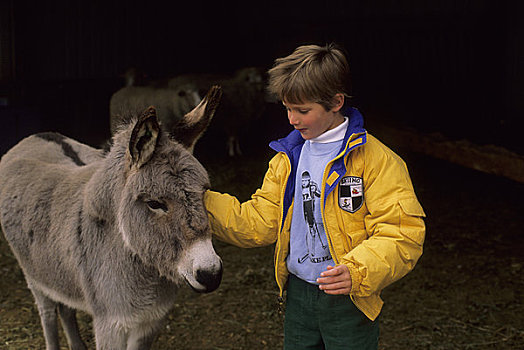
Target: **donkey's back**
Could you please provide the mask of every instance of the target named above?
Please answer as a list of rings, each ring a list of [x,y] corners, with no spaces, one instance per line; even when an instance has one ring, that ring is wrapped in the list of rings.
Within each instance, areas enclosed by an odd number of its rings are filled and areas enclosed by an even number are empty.
[[[77,166],[82,166],[104,158],[104,152],[84,144],[55,132],[46,132],[29,136],[22,140],[12,148],[2,157],[1,162],[6,163],[14,159],[19,160],[38,160],[45,163],[70,165]]]

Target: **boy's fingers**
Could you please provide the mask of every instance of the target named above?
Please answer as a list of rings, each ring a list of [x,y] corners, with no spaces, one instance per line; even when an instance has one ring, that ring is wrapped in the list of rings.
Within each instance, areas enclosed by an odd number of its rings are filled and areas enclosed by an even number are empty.
[[[316,282],[318,283],[325,284],[330,284],[342,281],[343,281],[347,278],[344,278],[343,274],[338,274],[334,275],[317,278]]]
[[[348,288],[342,288],[344,289],[329,290],[325,290],[323,291],[327,294],[334,295],[349,295],[350,291],[350,289]]]
[[[329,276],[334,276],[342,273],[344,271],[339,267],[342,265],[340,265],[335,267],[329,266],[327,266],[327,270],[322,272],[320,275],[322,276],[320,277]]]
[[[319,288],[327,294],[334,295],[339,295],[344,294],[342,295],[347,295],[349,294],[351,289],[346,282],[339,282],[339,283],[320,285]]]
[[[316,282],[322,284],[331,284],[348,281],[349,277],[348,275],[347,279],[344,275],[340,274],[338,274],[340,275],[317,278]]]
[[[320,284],[328,284],[332,283],[336,281],[334,278],[330,277],[320,277],[322,278],[317,278],[316,282]]]
[[[337,282],[335,283],[325,284],[319,285],[319,288],[322,290],[333,290],[344,289],[348,288],[347,282]]]

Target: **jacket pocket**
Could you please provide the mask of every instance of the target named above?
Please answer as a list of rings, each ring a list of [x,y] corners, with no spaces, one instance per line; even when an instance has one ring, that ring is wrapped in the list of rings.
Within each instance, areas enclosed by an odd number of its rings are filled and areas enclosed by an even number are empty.
[[[423,219],[426,216],[422,207],[416,198],[407,198],[399,200],[399,204],[401,208],[400,219],[400,229],[401,233],[420,245],[422,245],[424,241],[425,233],[425,225]]]

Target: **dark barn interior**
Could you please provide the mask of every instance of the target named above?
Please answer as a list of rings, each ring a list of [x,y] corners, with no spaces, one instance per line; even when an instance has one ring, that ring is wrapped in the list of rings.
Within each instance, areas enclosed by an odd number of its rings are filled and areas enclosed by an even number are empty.
[[[371,4],[361,1],[332,1],[271,4],[267,3],[203,3],[180,5],[163,5],[138,1],[54,1],[41,3],[24,1],[2,1],[1,18],[1,72],[2,118],[16,125],[2,139],[2,151],[29,132],[42,129],[58,130],[88,142],[95,142],[105,136],[108,98],[123,83],[119,77],[130,67],[137,67],[155,78],[198,72],[227,72],[243,66],[271,67],[274,59],[288,54],[299,44],[337,42],[348,51],[352,70],[354,103],[361,108],[376,111],[393,124],[401,123],[425,131],[437,131],[454,138],[467,138],[479,143],[495,143],[523,152],[518,130],[518,122],[524,111],[522,96],[524,26],[519,20],[522,9],[518,2],[474,1],[449,1],[433,2],[381,1]]]
[[[165,2],[132,0],[82,1],[52,1],[4,0],[0,2],[0,156],[24,137],[40,131],[56,131],[98,148],[109,139],[109,99],[124,84],[123,73],[132,66],[141,70],[150,79],[161,79],[188,73],[230,73],[241,67],[255,66],[268,70],[275,58],[285,56],[300,44],[336,42],[347,50],[352,72],[353,104],[363,112],[368,130],[406,159],[417,194],[428,216],[425,252],[414,272],[384,291],[386,305],[382,319],[380,349],[524,349],[523,250],[524,143],[521,129],[524,104],[524,4],[520,2],[485,0],[403,1],[383,0],[377,1],[225,2]],[[272,278],[272,247],[243,250],[217,242],[217,249],[225,261],[224,283],[217,292],[202,297],[183,292],[167,327],[153,348],[222,349],[277,349],[282,345],[282,323],[276,311],[277,288]],[[197,145],[195,153],[209,171],[214,188],[247,200],[260,184],[269,159],[268,142],[291,131],[283,110],[278,103],[269,103],[261,117],[246,128],[241,137],[245,155],[228,158],[219,138],[212,132]],[[44,345],[37,310],[13,256],[3,236],[0,241],[0,348],[13,349],[40,348]],[[80,320],[82,332],[94,348],[87,315]]]

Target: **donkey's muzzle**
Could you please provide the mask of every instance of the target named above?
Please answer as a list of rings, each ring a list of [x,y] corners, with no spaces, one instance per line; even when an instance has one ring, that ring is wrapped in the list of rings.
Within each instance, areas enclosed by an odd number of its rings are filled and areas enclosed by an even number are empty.
[[[198,292],[207,293],[212,292],[218,288],[221,282],[223,269],[222,270],[222,265],[220,262],[220,266],[212,271],[208,270],[198,270],[197,272],[196,279],[199,283],[205,287],[205,289]]]

